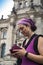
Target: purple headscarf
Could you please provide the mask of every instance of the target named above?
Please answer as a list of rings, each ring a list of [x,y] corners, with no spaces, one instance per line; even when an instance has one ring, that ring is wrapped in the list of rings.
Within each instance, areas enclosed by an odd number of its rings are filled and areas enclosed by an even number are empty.
[[[33,28],[35,25],[35,23],[32,19],[24,18],[20,20],[19,20],[17,24],[22,24],[31,25]]]

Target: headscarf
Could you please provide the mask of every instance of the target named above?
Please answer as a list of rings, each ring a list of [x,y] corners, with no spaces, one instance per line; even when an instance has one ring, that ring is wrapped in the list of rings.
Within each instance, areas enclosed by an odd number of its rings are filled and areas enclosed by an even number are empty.
[[[21,24],[30,25],[33,27],[35,26],[35,23],[32,19],[24,18],[20,20],[19,20],[17,24]]]

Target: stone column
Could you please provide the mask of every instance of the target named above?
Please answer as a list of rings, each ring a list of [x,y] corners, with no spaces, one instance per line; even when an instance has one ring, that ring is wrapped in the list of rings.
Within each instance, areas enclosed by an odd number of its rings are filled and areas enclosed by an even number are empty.
[[[13,26],[10,26],[10,23],[9,26],[7,33],[7,39],[6,50],[6,54],[9,53],[9,50],[12,44],[12,34]]]
[[[41,25],[42,29],[41,30],[43,36],[43,16],[41,20]]]
[[[15,21],[15,19],[13,15],[11,15],[9,21],[7,34],[7,40],[6,47],[6,51],[5,55],[11,52],[9,52],[9,51],[11,47],[13,44],[13,34],[14,36],[13,31],[13,25]]]
[[[37,17],[39,18],[36,18],[36,23],[37,29],[36,33],[41,34],[42,33],[41,30],[42,29],[41,24],[41,17]]]
[[[42,0],[33,0],[33,3],[36,5],[40,5],[42,3],[40,1]]]
[[[1,28],[0,30],[0,58],[1,56]]]

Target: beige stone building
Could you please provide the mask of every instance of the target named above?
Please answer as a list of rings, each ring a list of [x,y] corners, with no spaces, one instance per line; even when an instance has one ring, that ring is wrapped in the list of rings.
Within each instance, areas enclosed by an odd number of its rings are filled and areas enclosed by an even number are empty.
[[[12,0],[14,1],[14,5],[13,9],[11,13],[11,16],[10,14],[8,19],[3,19],[3,15],[2,18],[0,20],[0,64],[9,65],[9,64],[12,65],[16,64],[16,60],[18,59],[14,58],[13,58],[9,56],[6,55],[9,53],[10,53],[9,50],[12,46],[14,43],[19,43],[20,42],[21,43],[24,39],[23,35],[18,31],[16,25],[17,21],[24,17],[31,18],[35,21],[37,28],[37,30],[35,32],[39,34],[43,34],[43,3],[41,3],[41,0]],[[22,38],[21,39],[21,37],[22,37]]]
[[[3,19],[2,17],[0,21],[0,64],[2,59],[2,64],[4,62],[4,63],[7,63],[5,65],[9,63],[12,65],[13,64],[12,61],[15,61],[16,59],[11,59],[11,57],[6,55],[9,54],[11,52],[9,51],[12,45],[13,45],[13,38],[14,38],[14,41],[15,41],[16,38],[16,36],[14,31],[15,29],[13,25],[13,22],[12,23],[13,19],[15,16],[13,16],[11,15],[11,16],[10,15],[8,19]],[[15,21],[15,18],[14,21]],[[8,61],[10,61],[8,62]],[[14,42],[15,43],[15,42]],[[11,60],[10,59],[11,59]]]

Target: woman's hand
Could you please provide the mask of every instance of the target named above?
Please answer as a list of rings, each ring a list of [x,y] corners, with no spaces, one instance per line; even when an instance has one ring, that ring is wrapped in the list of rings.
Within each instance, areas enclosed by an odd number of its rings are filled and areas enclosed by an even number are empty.
[[[12,55],[18,55],[20,57],[24,56],[26,52],[26,51],[23,47],[22,49],[17,49],[12,51],[14,52]],[[15,51],[16,51],[17,52],[15,52]]]

